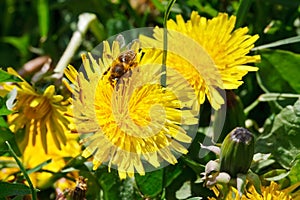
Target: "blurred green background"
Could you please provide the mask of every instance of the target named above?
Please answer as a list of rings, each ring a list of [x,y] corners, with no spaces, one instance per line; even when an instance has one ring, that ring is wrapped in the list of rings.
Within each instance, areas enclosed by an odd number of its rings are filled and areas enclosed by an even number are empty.
[[[30,60],[41,55],[48,55],[53,61],[53,65],[55,66],[69,42],[72,35],[75,30],[79,15],[85,12],[90,12],[96,14],[101,24],[96,34],[92,34],[89,30],[80,49],[86,51],[90,50],[102,41],[110,36],[133,28],[162,26],[163,19],[163,15],[167,1],[155,0],[87,0],[85,1],[77,0],[3,0],[0,3],[0,66],[3,68],[10,66],[17,69],[21,67]],[[264,44],[295,35],[300,32],[299,12],[299,0],[252,0],[248,12],[246,5],[245,12],[241,14],[239,25],[245,26],[249,26],[251,34],[258,33],[260,38],[257,44]],[[198,0],[178,0],[172,10],[170,18],[174,18],[176,14],[182,14],[184,18],[188,18],[192,10],[197,10],[200,15],[210,18],[217,15],[218,12],[226,12],[230,14],[237,14],[240,2],[236,0],[212,0],[208,1]],[[300,51],[300,46],[295,44],[281,47],[296,52]],[[79,61],[79,50],[78,54],[74,56],[74,61]]]

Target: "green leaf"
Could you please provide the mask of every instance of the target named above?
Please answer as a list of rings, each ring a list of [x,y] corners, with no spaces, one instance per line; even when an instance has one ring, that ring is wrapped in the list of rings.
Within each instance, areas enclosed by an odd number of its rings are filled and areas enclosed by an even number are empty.
[[[27,173],[30,174],[40,170],[41,169],[45,166],[49,164],[50,162],[51,164],[52,159],[49,159],[45,161],[33,168],[29,170],[27,170]]]
[[[121,199],[124,200],[129,199],[127,200],[132,199],[136,199],[134,200],[143,199],[139,196],[141,195],[138,195],[135,185],[134,179],[130,178],[129,178],[125,180],[124,179],[122,186],[121,193],[120,191],[121,197]]]
[[[30,41],[29,41],[30,39],[29,34],[24,34],[24,35],[20,37],[6,36],[2,38],[3,43],[4,42],[12,45],[19,50],[19,51],[24,58],[28,58],[27,57],[29,53],[28,48]]]
[[[275,170],[271,170],[264,174],[263,176],[265,180],[270,181],[278,181],[288,176],[290,172],[283,169],[273,169]]]
[[[253,168],[253,171],[257,172],[261,171],[265,168],[269,167],[276,162],[274,159],[267,159],[265,160],[261,160],[252,164],[251,167],[252,170]]]
[[[299,183],[300,181],[300,160],[298,159],[293,165],[293,166],[290,171],[289,176],[290,182],[291,180],[291,185],[297,183]]]
[[[249,181],[253,186],[254,184],[254,186],[256,190],[259,194],[262,194],[261,189],[261,184],[259,176],[251,171],[250,169],[247,174],[247,180],[249,180]]]
[[[205,171],[205,166],[193,160],[186,156],[182,156],[181,158],[185,164],[191,168],[196,174],[199,174]]]
[[[1,97],[0,98],[0,116],[5,116],[12,113],[12,111],[7,108],[6,103],[6,99]]]
[[[50,9],[48,4],[48,0],[37,0],[37,7],[38,19],[39,25],[40,35],[42,38],[46,38],[48,33],[49,27],[49,15]]]
[[[107,172],[107,167],[102,167],[104,168],[99,168],[97,171],[96,176],[98,179],[98,181],[103,191],[103,198],[106,200],[117,199],[121,199],[120,190],[121,192],[122,183],[117,173],[116,174],[116,170],[110,170],[113,172]]]
[[[261,52],[262,61],[259,65],[260,69],[258,72],[261,85],[263,89],[268,90],[265,92],[280,92],[284,91],[285,93],[290,92],[294,92],[300,93],[300,90],[299,71],[300,55],[288,51],[280,50],[266,50]]]
[[[91,22],[90,26],[90,30],[100,43],[102,41],[107,37],[106,34],[105,28],[101,22],[100,22],[98,18],[97,18]]]
[[[31,191],[29,187],[23,184],[17,183],[0,182],[0,198],[7,197],[7,196],[20,195],[26,195],[31,193]]]
[[[26,170],[21,162],[18,158],[16,153],[13,149],[9,142],[7,141],[5,141],[6,144],[8,148],[10,153],[14,158],[19,167],[23,174],[23,175],[28,183],[31,193],[32,197],[32,200],[37,200],[37,191],[34,187],[29,177],[29,175],[28,175]]]
[[[4,127],[0,127],[0,156],[3,153],[7,152],[7,147],[5,143],[5,141],[7,141],[9,142],[16,153],[17,155],[21,155],[20,151],[16,142],[15,134],[13,134],[10,130],[10,129]]]
[[[137,174],[135,177],[136,183],[141,193],[147,197],[154,197],[161,193],[163,188],[163,175],[164,177],[163,169],[160,169],[158,170],[146,173],[144,176],[141,176]]]
[[[152,2],[157,9],[162,12],[166,9],[165,8],[161,1],[157,0],[152,0]]]
[[[247,14],[252,2],[252,0],[241,0],[239,6],[236,16],[237,16],[236,26],[237,28],[242,26],[242,25],[245,20]]]
[[[0,116],[0,127],[8,128],[8,125],[6,121],[3,117],[4,116]]]
[[[191,182],[189,181],[185,182],[184,182],[181,188],[177,191],[176,192],[176,198],[179,199],[186,199],[191,196],[192,196],[191,191]]]
[[[179,163],[175,165],[170,165],[164,168],[165,172],[165,187],[169,186],[183,171],[183,166]]]
[[[252,49],[253,51],[258,50],[264,49],[267,48],[275,47],[283,45],[295,43],[300,42],[300,36],[296,36],[296,37],[287,38],[282,40],[279,40],[275,42],[259,46]]]
[[[289,169],[292,167],[292,163],[297,157],[300,152],[300,99],[292,106],[290,105],[285,107],[279,114],[277,114],[273,120],[269,120],[270,123],[265,125],[264,131],[262,135],[257,139],[256,146],[256,152],[265,153],[270,153],[277,162],[281,164],[284,168]]]
[[[0,70],[0,82],[18,82],[22,81],[21,79],[15,76],[8,73],[9,72],[3,71],[1,68]]]

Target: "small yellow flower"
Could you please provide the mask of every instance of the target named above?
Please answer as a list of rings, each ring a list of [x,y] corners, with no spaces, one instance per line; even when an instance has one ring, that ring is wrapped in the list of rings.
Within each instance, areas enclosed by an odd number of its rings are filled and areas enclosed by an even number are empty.
[[[291,200],[293,199],[291,195],[287,192],[284,190],[280,190],[279,185],[275,182],[272,181],[269,186],[263,186],[261,187],[262,195],[261,195],[256,191],[254,186],[252,185],[244,195],[240,198],[238,196],[238,191],[234,188],[233,187],[230,193],[229,193],[225,199],[226,200],[240,200],[238,199],[245,200],[250,200],[248,199],[255,200]],[[218,196],[219,192],[216,188],[213,188],[214,193]],[[215,198],[209,198],[209,200],[215,200]]]
[[[121,78],[117,84],[113,84],[109,81],[111,73],[106,71],[111,69],[113,63],[123,51],[120,47],[119,43],[115,41],[112,45],[112,50],[107,42],[104,42],[103,58],[97,63],[91,55],[87,58],[83,55],[83,63],[85,72],[78,73],[73,67],[69,66],[65,72],[66,76],[74,85],[65,84],[74,92],[74,116],[77,121],[76,126],[79,133],[94,133],[83,139],[86,147],[83,153],[84,158],[93,155],[94,170],[101,164],[106,162],[110,168],[117,167],[121,179],[134,176],[135,171],[144,176],[145,172],[145,162],[156,168],[160,167],[165,160],[167,163],[176,164],[178,155],[187,153],[187,149],[181,143],[190,144],[191,138],[181,126],[196,124],[198,111],[192,112],[191,107],[195,103],[194,91],[190,89],[188,83],[173,70],[168,71],[168,87],[164,88],[160,85],[162,52],[154,49],[150,49],[143,51],[139,51],[134,44],[132,49],[136,54],[137,67],[133,68]]]
[[[46,152],[48,152],[47,138],[48,134],[52,136],[55,148],[61,149],[61,144],[66,145],[67,140],[66,133],[70,132],[68,127],[70,123],[70,119],[67,115],[70,105],[68,101],[65,101],[63,96],[59,95],[55,95],[55,89],[54,85],[51,85],[46,88],[42,94],[38,93],[34,88],[17,74],[12,68],[8,68],[8,72],[21,78],[24,81],[14,84],[16,85],[4,85],[4,88],[9,91],[16,87],[17,93],[16,103],[13,109],[14,112],[8,116],[9,128],[15,133],[22,129],[25,130],[23,138],[17,138],[20,149],[23,151],[29,143],[29,138],[31,138],[31,142],[34,146],[38,140],[42,140],[42,149]]]
[[[254,63],[260,61],[260,55],[250,56],[247,55],[254,46],[254,42],[259,38],[258,34],[253,36],[247,35],[248,27],[234,29],[236,18],[235,16],[228,17],[226,13],[221,13],[216,17],[209,20],[204,17],[200,17],[197,12],[192,12],[190,20],[185,22],[181,15],[177,15],[176,22],[170,19],[167,24],[168,38],[168,43],[167,67],[172,67],[184,76],[194,88],[198,96],[199,103],[203,104],[206,95],[213,108],[218,109],[224,101],[215,88],[226,89],[237,89],[242,83],[242,77],[250,71],[258,71],[256,67],[247,66],[246,63]],[[139,37],[143,47],[153,47],[162,49],[164,40],[163,29],[156,27],[153,35],[154,39],[144,36]]]
[[[70,157],[74,157],[78,156],[81,152],[81,147],[78,142],[78,135],[67,133],[66,138],[67,144],[61,147],[61,150],[54,148],[49,148],[47,154],[43,150],[43,145],[41,140],[36,140],[36,144],[28,143],[20,158],[22,163],[26,169],[31,169],[50,159],[51,159],[51,162],[43,167],[44,172],[36,172],[29,174],[31,180],[35,187],[42,188],[46,188],[50,187],[52,182],[50,181],[53,175],[61,170],[65,166],[67,162],[64,158]],[[18,167],[15,163],[14,159],[5,157],[0,157],[0,161],[9,159],[14,165],[11,164],[1,169],[0,174],[0,180],[6,180],[4,179],[12,180],[14,176],[12,175],[16,172],[20,171]],[[47,145],[50,147],[56,146],[53,137],[49,134],[46,135]],[[30,134],[29,138],[31,141],[34,135]]]

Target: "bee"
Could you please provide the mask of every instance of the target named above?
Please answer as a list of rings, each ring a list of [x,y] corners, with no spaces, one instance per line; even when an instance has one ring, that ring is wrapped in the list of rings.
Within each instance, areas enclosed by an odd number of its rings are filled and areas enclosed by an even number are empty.
[[[81,176],[80,175],[77,181],[76,180],[76,185],[75,189],[71,191],[71,195],[72,199],[77,200],[77,199],[80,200],[86,200],[85,195],[86,197],[87,185],[87,178],[85,178]]]
[[[116,60],[114,60],[111,66],[104,74],[106,74],[110,71],[110,75],[108,79],[113,86],[125,73],[126,73],[137,66],[138,63],[136,61],[136,53],[132,50],[127,50],[119,55]]]

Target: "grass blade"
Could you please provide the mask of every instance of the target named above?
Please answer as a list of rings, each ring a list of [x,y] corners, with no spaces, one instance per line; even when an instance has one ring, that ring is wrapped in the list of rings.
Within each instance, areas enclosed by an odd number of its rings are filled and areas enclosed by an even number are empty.
[[[37,197],[36,190],[33,185],[26,170],[19,159],[18,158],[16,154],[10,145],[8,141],[5,142],[8,147],[10,153],[14,158],[19,167],[23,174],[25,178],[29,185],[31,192],[32,196],[32,200],[37,200]]]
[[[253,0],[241,0],[240,3],[236,16],[237,16],[236,27],[236,28],[241,27],[243,23],[245,20],[247,14],[251,5],[252,1]]]
[[[252,51],[260,50],[268,48],[275,47],[283,45],[295,43],[300,42],[300,36],[294,36],[296,37],[285,38],[287,39],[278,40],[278,41],[263,45],[253,48]]]

